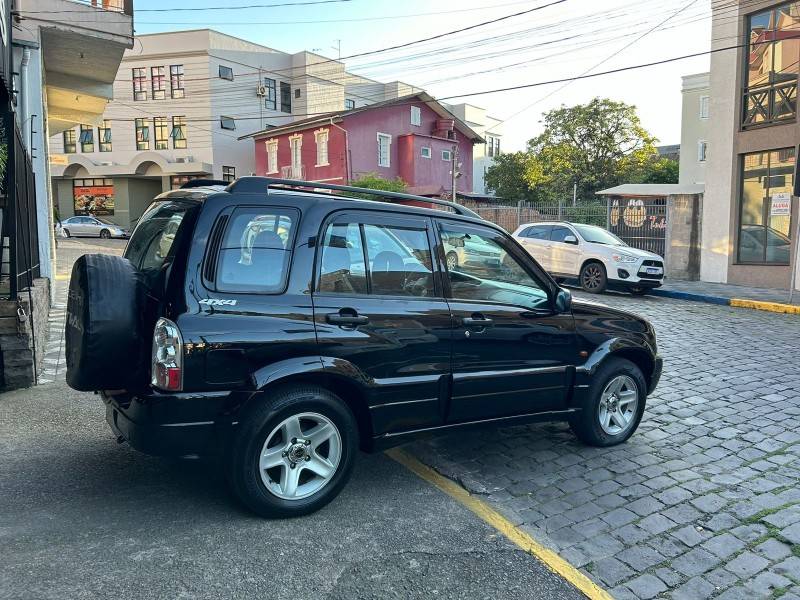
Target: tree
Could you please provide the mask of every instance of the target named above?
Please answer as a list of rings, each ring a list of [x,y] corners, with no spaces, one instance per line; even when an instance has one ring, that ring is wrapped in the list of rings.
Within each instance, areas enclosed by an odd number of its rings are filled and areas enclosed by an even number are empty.
[[[485,180],[486,187],[505,202],[514,204],[519,201],[532,201],[541,199],[537,191],[529,185],[529,173],[536,170],[535,160],[528,152],[516,152],[499,155],[495,157],[494,162],[486,171]]]
[[[616,185],[638,175],[656,152],[654,145],[655,139],[642,126],[634,106],[606,99],[596,98],[587,104],[558,108],[544,114],[544,131],[528,142],[527,153],[533,160],[527,162],[526,181],[530,188],[547,187],[553,197],[572,198],[573,184],[577,184],[578,198],[591,199],[598,190]]]
[[[655,157],[644,165],[642,170],[636,183],[669,184],[678,183],[679,177],[679,162],[665,157]]]
[[[406,192],[406,184],[402,178],[398,177],[394,179],[387,179],[382,177],[376,173],[367,173],[360,176],[355,180],[350,183],[351,186],[393,192]],[[370,194],[356,194],[348,194],[349,196],[366,198],[367,199],[373,199],[377,196]]]

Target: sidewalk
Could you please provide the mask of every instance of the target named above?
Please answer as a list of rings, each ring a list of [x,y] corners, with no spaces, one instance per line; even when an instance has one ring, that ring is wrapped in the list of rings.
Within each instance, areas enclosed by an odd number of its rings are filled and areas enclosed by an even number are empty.
[[[661,287],[652,291],[653,295],[670,297],[680,299],[728,305],[743,306],[752,301],[763,303],[775,303],[789,306],[789,290],[770,289],[736,285],[695,281],[670,280]],[[795,291],[793,306],[800,306],[800,291]]]

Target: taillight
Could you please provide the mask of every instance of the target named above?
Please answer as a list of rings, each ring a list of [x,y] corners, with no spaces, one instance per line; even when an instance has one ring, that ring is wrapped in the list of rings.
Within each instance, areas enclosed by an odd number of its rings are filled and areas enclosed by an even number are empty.
[[[183,376],[182,370],[183,364],[183,344],[180,332],[176,324],[166,318],[160,318],[155,326],[152,350],[152,377],[151,382],[153,386],[168,391],[178,391],[182,390]]]

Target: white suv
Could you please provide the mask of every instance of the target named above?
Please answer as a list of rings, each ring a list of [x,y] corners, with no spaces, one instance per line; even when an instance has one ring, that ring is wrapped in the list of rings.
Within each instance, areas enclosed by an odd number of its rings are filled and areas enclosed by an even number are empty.
[[[630,247],[617,237],[603,228],[596,226],[563,222],[541,222],[522,225],[513,233],[513,237],[550,273],[558,280],[577,278],[582,288],[589,293],[600,293],[608,288],[626,290],[633,294],[643,295],[652,289],[661,286],[664,278],[664,261],[662,257],[654,253]]]

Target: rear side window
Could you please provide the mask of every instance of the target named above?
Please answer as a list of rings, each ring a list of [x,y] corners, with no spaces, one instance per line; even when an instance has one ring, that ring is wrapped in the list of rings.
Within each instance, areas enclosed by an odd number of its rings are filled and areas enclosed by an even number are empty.
[[[228,222],[219,251],[217,262],[216,289],[225,292],[242,292],[281,293],[285,288],[291,254],[291,243],[299,214],[294,209],[270,207],[254,207],[236,209]]]
[[[541,239],[545,240],[549,239],[549,235],[551,226],[533,226],[526,229],[522,232],[521,237],[532,239]]]
[[[198,207],[197,203],[192,202],[167,201],[154,203],[142,216],[127,246],[124,256],[129,260],[140,270],[146,272],[159,271],[172,252],[176,236],[187,215]]]

